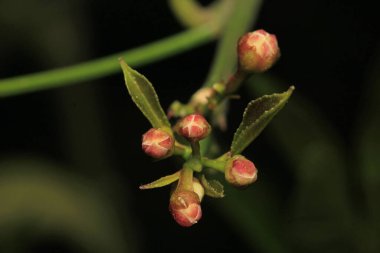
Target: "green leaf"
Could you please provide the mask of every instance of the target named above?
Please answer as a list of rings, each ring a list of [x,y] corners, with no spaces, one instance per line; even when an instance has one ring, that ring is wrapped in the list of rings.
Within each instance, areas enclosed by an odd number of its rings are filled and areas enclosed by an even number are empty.
[[[290,97],[294,89],[295,89],[293,85],[286,92],[282,93],[277,93],[270,95],[266,95],[259,98],[250,102],[245,110],[243,115],[243,119],[239,127],[234,136],[231,147],[231,152],[233,156],[240,153],[258,136],[272,119],[283,107],[286,103]]]
[[[203,174],[200,179],[201,182],[204,188],[205,192],[206,195],[215,198],[222,198],[225,196],[224,193],[224,187],[219,181],[215,180],[209,180],[209,182]]]
[[[120,64],[124,74],[126,86],[131,97],[134,102],[140,110],[149,121],[153,127],[158,128],[165,127],[170,129],[170,124],[161,106],[157,95],[152,85],[147,78],[142,75],[128,66],[124,60],[120,59]]]
[[[139,188],[143,190],[148,189],[150,189],[162,187],[170,184],[178,180],[180,175],[180,171],[179,171],[175,173],[174,174],[163,177],[157,180],[147,184],[143,185],[142,184]]]
[[[345,157],[347,146],[341,138],[341,135],[327,119],[325,115],[319,110],[318,106],[297,93],[287,107],[269,127],[269,131],[274,150],[284,158],[284,167],[289,166],[290,172],[295,181],[293,189],[287,193],[291,196],[285,205],[289,206],[288,216],[291,217],[292,223],[280,220],[281,226],[284,230],[280,233],[286,233],[288,241],[291,245],[297,245],[300,252],[310,252],[310,248],[317,252],[326,251],[326,245],[331,252],[342,250],[332,247],[336,241],[348,241],[343,247],[348,246],[348,248],[353,249],[358,241],[349,238],[356,238],[357,232],[349,228],[355,223],[361,228],[365,227],[357,220],[353,220],[352,195],[349,189],[355,182],[350,181],[347,175],[350,165],[358,166]],[[285,82],[272,76],[263,74],[253,76],[247,83],[248,88],[251,95],[263,94],[278,90]],[[366,229],[360,229],[360,235],[369,239]],[[278,194],[284,190],[279,188],[274,194]],[[282,214],[278,213],[277,217],[283,218]],[[351,250],[353,252],[359,252],[363,250]],[[347,248],[342,251],[349,252]],[[342,244],[337,247],[342,248]]]

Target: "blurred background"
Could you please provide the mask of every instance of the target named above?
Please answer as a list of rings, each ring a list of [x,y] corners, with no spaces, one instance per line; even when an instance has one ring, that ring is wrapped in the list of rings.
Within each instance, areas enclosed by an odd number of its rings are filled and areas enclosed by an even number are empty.
[[[227,149],[247,103],[259,95],[284,91],[291,85],[296,85],[296,90],[290,101],[263,133],[243,154],[254,161],[259,170],[259,182],[244,191],[226,187],[226,197],[222,200],[206,198],[203,202],[203,219],[189,230],[179,227],[172,219],[168,211],[169,188],[141,192],[137,186],[176,171],[180,165],[176,159],[154,162],[143,154],[140,147],[141,135],[149,128],[149,124],[129,98],[121,73],[81,84],[0,99],[0,252],[192,252],[197,251],[236,252],[380,252],[380,152],[380,62],[379,21],[377,11],[369,0],[351,3],[342,0],[328,1],[268,1],[264,1],[253,29],[262,28],[277,35],[282,54],[280,61],[267,73],[252,77],[242,89],[241,99],[232,101],[228,117],[229,131],[217,135],[222,151]],[[65,66],[111,54],[156,40],[183,30],[165,1],[0,0],[0,78],[8,77]],[[154,84],[165,110],[175,98],[184,103],[203,82],[210,68],[216,47],[215,42],[138,69]],[[199,1],[206,6],[213,1]]]

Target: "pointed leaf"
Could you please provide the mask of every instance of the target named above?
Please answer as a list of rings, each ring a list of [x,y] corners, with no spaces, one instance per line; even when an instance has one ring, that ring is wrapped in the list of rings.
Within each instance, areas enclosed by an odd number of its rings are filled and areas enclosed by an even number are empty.
[[[123,59],[119,59],[124,74],[126,86],[131,97],[134,102],[140,110],[149,121],[153,127],[158,128],[165,127],[170,128],[170,124],[159,102],[159,100],[153,86],[146,77],[129,67]]]
[[[147,184],[143,185],[142,184],[139,188],[143,190],[148,189],[150,189],[162,187],[170,184],[178,180],[180,175],[180,173],[179,171],[175,173],[174,174],[163,177],[157,180]]]
[[[207,180],[205,176],[203,175],[202,175],[200,180],[204,188],[205,192],[206,195],[215,198],[222,198],[225,196],[224,193],[224,187],[219,181],[215,180]]]
[[[232,155],[235,155],[241,153],[262,131],[277,113],[281,110],[288,100],[294,90],[294,86],[291,86],[286,92],[282,93],[277,93],[270,95],[266,95],[259,98],[250,102],[245,110],[243,115],[243,119],[237,131],[235,132],[231,147],[231,151]]]

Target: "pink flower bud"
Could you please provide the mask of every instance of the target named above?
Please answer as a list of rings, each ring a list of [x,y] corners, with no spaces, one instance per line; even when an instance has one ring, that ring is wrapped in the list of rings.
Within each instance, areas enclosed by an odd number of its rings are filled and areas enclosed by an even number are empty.
[[[142,148],[146,154],[147,154],[152,157],[157,158],[164,158],[170,155],[171,155],[172,152],[174,148],[174,139],[171,134],[170,134],[164,130],[159,128],[151,128],[150,130],[145,133],[142,137]]]
[[[190,191],[175,191],[170,198],[170,202],[169,209],[173,217],[178,224],[184,227],[189,227],[193,225],[199,221],[202,216],[202,212],[198,195],[194,192]]]
[[[254,164],[243,156],[239,155],[235,155],[227,161],[225,169],[225,179],[231,184],[238,187],[247,186],[252,183],[256,181],[257,177],[257,170]]]
[[[239,65],[242,70],[248,72],[263,72],[270,68],[278,59],[280,56],[280,50],[277,41],[276,36],[268,33],[265,30],[261,29],[253,32],[248,33],[242,36],[239,40],[238,45],[238,49]]]
[[[178,130],[179,134],[192,141],[197,141],[203,139],[208,136],[211,130],[211,126],[209,124],[203,116],[199,114],[191,114],[185,117],[180,121]]]

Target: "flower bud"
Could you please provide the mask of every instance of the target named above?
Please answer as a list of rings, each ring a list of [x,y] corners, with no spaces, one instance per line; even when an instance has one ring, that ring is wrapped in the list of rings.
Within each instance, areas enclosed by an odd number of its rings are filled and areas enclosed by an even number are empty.
[[[209,99],[213,97],[215,93],[215,89],[209,87],[205,87],[198,90],[198,91],[193,94],[190,100],[190,104],[195,107],[205,105],[209,103]]]
[[[183,190],[185,191],[175,191],[170,198],[170,202],[169,209],[173,217],[178,224],[184,227],[189,227],[198,222],[202,216],[202,212],[198,195],[195,192]]]
[[[203,198],[205,193],[204,188],[200,182],[197,178],[193,178],[193,188],[194,192],[198,195],[200,202],[201,202]]]
[[[171,134],[164,130],[159,128],[151,128],[150,130],[145,133],[142,137],[142,148],[146,154],[152,157],[157,158],[164,158],[170,155],[171,155],[172,152],[174,148],[174,139]]]
[[[265,30],[261,29],[253,32],[248,33],[244,35],[239,39],[238,46],[239,67],[244,71],[249,72],[254,72],[258,73],[263,72],[270,68],[278,59],[280,56],[280,50],[277,41],[276,36],[268,33]]]
[[[227,161],[225,169],[225,179],[231,184],[238,187],[247,186],[252,183],[256,181],[257,177],[257,170],[255,166],[252,162],[241,155],[235,155]]]
[[[197,141],[203,139],[208,136],[211,130],[211,127],[207,121],[202,115],[198,114],[190,114],[182,119],[179,123],[179,127],[178,130],[179,134],[191,141]]]

